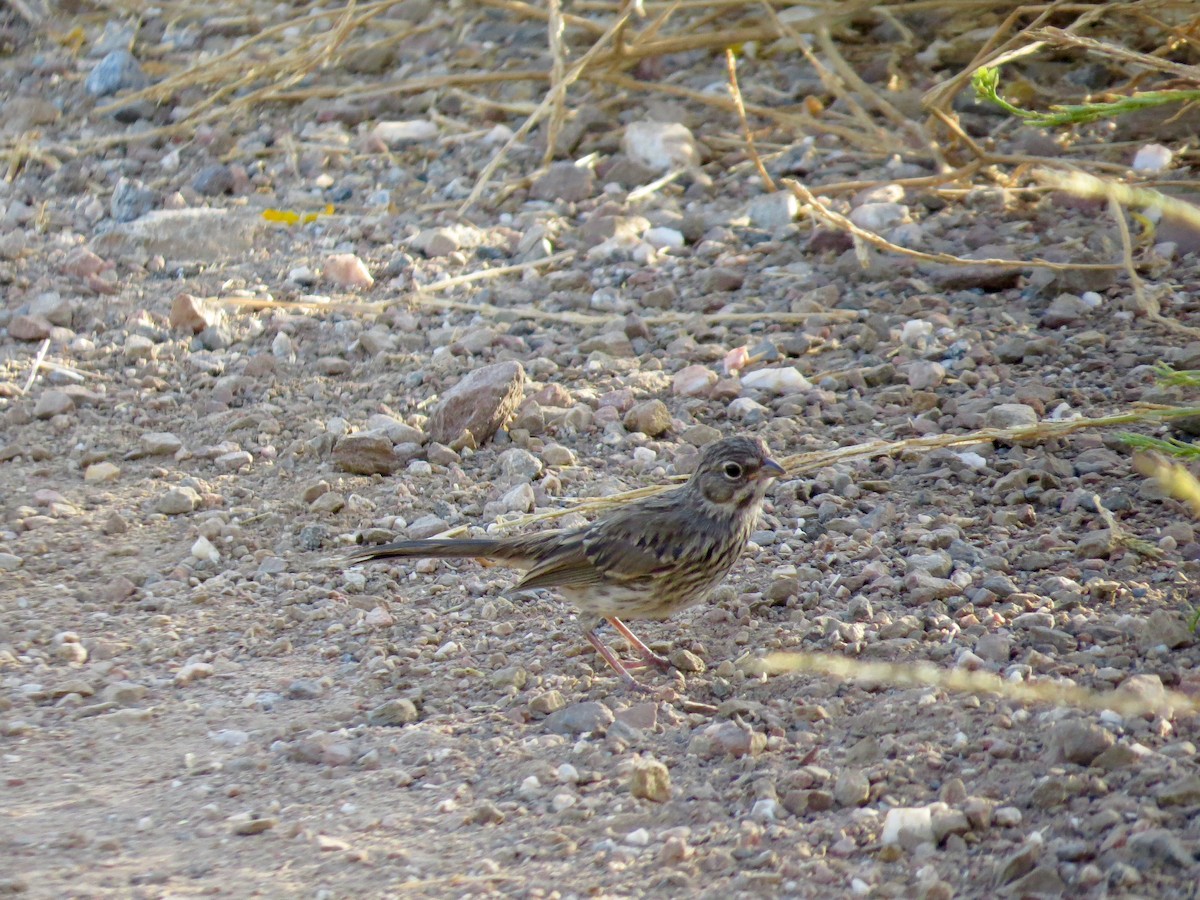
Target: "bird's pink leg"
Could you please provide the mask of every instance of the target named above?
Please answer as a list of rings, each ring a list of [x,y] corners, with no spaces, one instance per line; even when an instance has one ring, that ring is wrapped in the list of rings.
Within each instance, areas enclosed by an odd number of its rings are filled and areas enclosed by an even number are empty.
[[[593,629],[587,629],[583,632],[588,641],[601,656],[621,677],[627,688],[634,691],[646,693],[654,693],[654,691],[636,681],[626,668],[609,648],[598,638]]]
[[[625,666],[625,668],[640,668],[653,666],[661,671],[666,671],[672,667],[669,660],[655,653],[647,646],[619,619],[615,617],[610,617],[605,620],[628,641],[641,658],[640,663]]]

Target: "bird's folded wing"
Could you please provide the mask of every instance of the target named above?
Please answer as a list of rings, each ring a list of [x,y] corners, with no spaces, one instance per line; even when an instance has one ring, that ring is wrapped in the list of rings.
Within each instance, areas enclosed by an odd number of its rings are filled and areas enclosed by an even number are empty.
[[[521,589],[551,587],[587,587],[596,585],[633,582],[669,572],[684,554],[683,530],[659,519],[636,514],[622,515],[618,514],[582,531],[576,540],[564,544],[562,550],[531,569],[517,586]]]

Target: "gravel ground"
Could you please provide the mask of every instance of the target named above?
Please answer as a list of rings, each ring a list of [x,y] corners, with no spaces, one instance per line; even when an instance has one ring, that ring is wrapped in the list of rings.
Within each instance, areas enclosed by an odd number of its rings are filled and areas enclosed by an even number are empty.
[[[155,60],[226,50],[245,35],[148,16],[131,58],[120,57],[124,23],[90,24],[81,55],[10,22],[5,135],[10,148],[36,128],[52,161],[30,153],[0,188],[0,414],[0,746],[5,792],[0,814],[0,892],[39,896],[394,896],[1195,897],[1200,873],[1198,721],[1163,704],[1163,687],[1200,697],[1200,646],[1188,627],[1200,542],[1186,509],[1140,478],[1112,432],[876,458],[778,482],[747,554],[714,601],[639,632],[688,671],[642,675],[664,691],[657,699],[628,694],[582,639],[572,610],[547,594],[506,598],[513,574],[467,561],[344,568],[338,560],[356,541],[425,536],[667,481],[692,469],[700,446],[724,434],[756,433],[781,457],[863,443],[1124,411],[1137,401],[1188,402],[1188,391],[1159,387],[1152,366],[1200,367],[1196,338],[1137,315],[1119,271],[957,269],[873,254],[865,268],[845,235],[812,225],[785,194],[765,195],[731,134],[737,121],[655,95],[626,99],[616,119],[581,115],[567,158],[595,155],[593,168],[557,163],[461,219],[453,209],[519,119],[448,92],[357,103],[316,99],[202,127],[187,140],[146,140],[104,149],[89,139],[167,123],[181,107],[126,107],[119,121],[95,108],[156,75]],[[1119,236],[1101,206],[1035,190],[911,191],[896,181],[934,173],[917,160],[874,161],[823,135],[767,157],[774,175],[801,175],[810,187],[853,180],[880,186],[830,199],[857,223],[922,251],[1082,262],[1119,260]],[[775,650],[819,651],[876,661],[921,662],[1132,693],[1153,712],[1133,717],[798,674],[763,676],[760,657]],[[1163,230],[1137,252],[1166,317],[1184,325],[1197,319],[1200,235]],[[406,47],[431,68],[455,51],[512,56],[542,31],[491,16],[459,44],[435,30]],[[776,58],[742,77],[747,100],[766,103],[781,85],[817,83],[802,64]],[[439,279],[564,252],[571,256],[452,290],[416,292]],[[723,80],[723,59],[685,54],[680,79],[697,88]],[[1017,154],[1048,143],[1043,134],[1008,128],[1000,146]],[[507,172],[537,172],[537,142],[513,150]],[[630,198],[666,165],[685,168],[666,188]],[[978,135],[999,120],[964,103],[963,122]],[[1094,150],[1126,165],[1145,141]],[[313,306],[259,309],[230,302],[270,297]],[[506,104],[538,97],[516,83],[496,89]],[[291,227],[263,211],[323,212]],[[24,390],[41,346],[50,365]],[[1149,542],[1159,555],[1131,551],[1124,534]],[[1168,177],[1195,178],[1181,161]]]

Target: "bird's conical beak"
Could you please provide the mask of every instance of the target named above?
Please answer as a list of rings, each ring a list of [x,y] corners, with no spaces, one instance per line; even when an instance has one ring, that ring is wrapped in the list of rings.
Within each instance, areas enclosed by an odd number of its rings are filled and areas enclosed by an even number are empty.
[[[768,458],[763,464],[759,472],[759,477],[764,479],[783,476],[787,474],[785,468],[777,462],[772,459]]]

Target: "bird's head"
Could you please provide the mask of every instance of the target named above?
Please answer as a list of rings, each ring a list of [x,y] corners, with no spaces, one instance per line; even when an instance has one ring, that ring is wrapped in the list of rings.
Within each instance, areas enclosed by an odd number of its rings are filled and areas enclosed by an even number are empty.
[[[784,468],[771,458],[765,443],[757,437],[738,436],[724,439],[711,443],[705,448],[695,471],[688,482],[690,488],[699,492],[704,499],[719,506],[739,511],[759,506],[772,479],[785,473]]]

